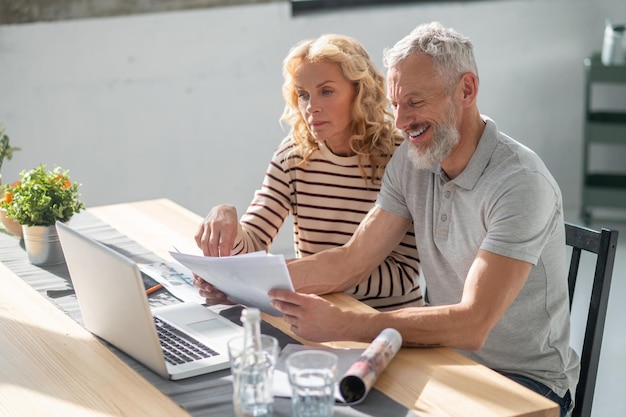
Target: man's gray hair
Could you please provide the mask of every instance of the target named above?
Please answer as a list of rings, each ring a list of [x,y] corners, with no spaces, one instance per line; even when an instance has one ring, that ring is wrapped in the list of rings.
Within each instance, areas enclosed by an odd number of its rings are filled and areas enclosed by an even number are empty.
[[[446,28],[438,22],[419,25],[408,35],[396,43],[393,47],[385,49],[383,53],[383,63],[386,68],[390,68],[407,58],[418,53],[429,55],[432,59],[436,70],[448,83],[451,88],[459,79],[463,73],[472,72],[478,77],[478,71],[474,56],[472,43],[470,39],[451,28]]]

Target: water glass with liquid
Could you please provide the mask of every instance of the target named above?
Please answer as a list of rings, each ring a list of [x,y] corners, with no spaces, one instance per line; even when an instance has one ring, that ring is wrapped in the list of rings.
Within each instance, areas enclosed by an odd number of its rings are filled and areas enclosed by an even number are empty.
[[[292,391],[292,408],[294,417],[329,417],[333,416],[335,386],[337,375],[337,368],[338,356],[330,352],[318,350],[303,350],[289,355],[286,361],[287,370]]]

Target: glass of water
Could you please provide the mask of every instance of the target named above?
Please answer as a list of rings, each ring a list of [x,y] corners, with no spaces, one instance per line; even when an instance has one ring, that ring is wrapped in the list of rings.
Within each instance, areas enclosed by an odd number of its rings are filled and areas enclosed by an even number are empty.
[[[319,350],[305,350],[289,354],[286,361],[287,370],[292,391],[293,417],[329,417],[333,415],[335,385],[337,376],[337,368],[338,356],[330,352]]]

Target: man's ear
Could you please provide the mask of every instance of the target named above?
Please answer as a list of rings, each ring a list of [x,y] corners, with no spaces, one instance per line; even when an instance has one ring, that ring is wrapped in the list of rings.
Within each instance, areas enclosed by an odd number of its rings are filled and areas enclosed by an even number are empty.
[[[474,104],[476,101],[478,90],[478,79],[476,74],[469,72],[465,72],[461,77],[460,87],[462,94],[461,96],[464,104],[467,107]]]

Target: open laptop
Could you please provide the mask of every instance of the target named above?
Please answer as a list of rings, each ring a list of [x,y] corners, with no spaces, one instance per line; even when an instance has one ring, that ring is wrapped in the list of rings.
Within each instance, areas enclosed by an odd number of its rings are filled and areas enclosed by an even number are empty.
[[[150,309],[140,270],[135,262],[103,244],[91,239],[63,223],[57,222],[56,226],[70,275],[86,327],[89,331],[108,342],[165,378],[176,380],[224,369],[230,366],[227,348],[228,339],[243,334],[242,328],[204,306],[194,303],[182,303]],[[192,347],[180,348],[180,343],[176,344],[175,352],[184,358],[175,358],[162,347],[161,337],[158,333],[184,338],[191,345],[202,342],[209,349]]]

